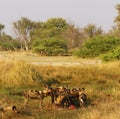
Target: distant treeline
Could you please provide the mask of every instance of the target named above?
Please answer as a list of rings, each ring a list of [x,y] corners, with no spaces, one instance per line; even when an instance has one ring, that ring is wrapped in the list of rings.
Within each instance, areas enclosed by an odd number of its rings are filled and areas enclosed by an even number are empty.
[[[101,27],[98,27],[94,24],[89,24],[82,28],[80,28],[71,23],[67,22],[65,19],[61,18],[51,18],[46,21],[42,22],[43,21],[33,21],[25,17],[23,17],[17,21],[13,22],[13,31],[15,35],[14,39],[12,36],[6,34],[3,30],[5,26],[2,24],[0,24],[0,50],[2,51],[6,51],[10,50],[17,51],[22,50],[26,51],[30,50],[34,52],[36,52],[42,55],[54,56],[55,55],[76,55],[80,57],[86,58],[93,57],[99,57],[106,61],[120,59],[120,4],[116,5],[116,7],[118,11],[118,14],[114,20],[115,24],[113,28],[109,31],[106,33],[103,31]]]

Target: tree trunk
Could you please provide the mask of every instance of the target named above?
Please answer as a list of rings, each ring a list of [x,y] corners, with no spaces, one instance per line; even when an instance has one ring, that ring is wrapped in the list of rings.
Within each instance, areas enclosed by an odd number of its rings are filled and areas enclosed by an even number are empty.
[[[25,50],[28,51],[28,48],[26,40],[24,40]]]

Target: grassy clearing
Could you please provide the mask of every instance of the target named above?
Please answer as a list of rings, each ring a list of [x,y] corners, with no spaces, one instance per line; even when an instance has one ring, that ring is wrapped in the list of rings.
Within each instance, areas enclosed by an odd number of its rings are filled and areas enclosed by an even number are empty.
[[[72,65],[66,66],[40,65],[34,65],[27,62],[27,63],[23,61],[18,61],[19,57],[17,60],[1,60],[0,63],[0,96],[1,94],[0,101],[0,107],[6,106],[7,105],[11,105],[15,104],[21,112],[20,114],[16,114],[6,113],[6,118],[23,119],[109,119],[118,119],[120,115],[119,113],[120,109],[120,62],[99,63],[86,65],[87,64],[81,65]],[[42,111],[39,107],[39,101],[35,100],[33,101],[29,101],[26,108],[22,110],[22,104],[24,100],[22,96],[15,95],[11,95],[10,92],[14,92],[17,93],[21,92],[26,89],[40,89],[44,88],[43,85],[45,83],[53,83],[53,86],[62,85],[67,85],[71,88],[76,87],[85,87],[89,100],[87,107],[78,109],[76,110],[60,109],[56,109],[53,104],[51,105],[49,100],[47,97],[44,101],[44,107]],[[56,60],[52,57],[48,59],[45,58],[48,63],[48,61],[52,62],[57,60],[56,58]],[[69,62],[72,61],[74,62],[74,59],[71,60],[67,56],[66,63],[68,59],[69,59]],[[57,62],[61,62],[62,57]],[[12,55],[16,58],[14,54]],[[32,59],[29,60],[33,61]]]
[[[0,52],[0,59],[1,59],[5,60],[4,59],[8,60],[21,61],[29,62],[44,63],[81,63],[79,64],[84,63],[84,64],[87,63],[99,63],[100,61],[94,59],[94,60],[89,59],[85,60],[87,59],[83,59],[71,56],[61,56],[63,57],[59,56],[42,56],[38,54],[36,54],[29,52]]]

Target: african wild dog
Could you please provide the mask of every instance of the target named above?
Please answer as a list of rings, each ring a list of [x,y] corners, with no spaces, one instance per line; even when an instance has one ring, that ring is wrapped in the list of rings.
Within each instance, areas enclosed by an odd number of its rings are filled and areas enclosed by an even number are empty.
[[[42,107],[43,101],[44,98],[48,96],[52,97],[51,98],[51,102],[54,103],[54,93],[52,92],[54,92],[52,88],[46,88],[46,89],[41,91],[37,90],[25,90],[23,93],[23,95],[25,98],[23,107],[24,106],[27,104],[28,99],[38,99],[40,102],[40,107]]]
[[[70,105],[74,105],[78,107],[80,107],[84,106],[85,102],[86,104],[87,97],[84,91],[84,88],[80,89],[79,87],[78,89],[76,88],[72,89],[64,88],[64,90],[60,91],[57,92],[57,96],[55,100],[55,104],[57,105],[61,105],[63,107],[69,107]]]

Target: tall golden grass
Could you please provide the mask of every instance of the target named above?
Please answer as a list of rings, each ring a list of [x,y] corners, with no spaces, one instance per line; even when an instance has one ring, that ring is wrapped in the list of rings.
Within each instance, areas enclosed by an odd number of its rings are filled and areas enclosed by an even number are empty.
[[[6,88],[13,87],[20,87],[39,84],[40,85],[45,82],[49,82],[54,84],[55,85],[67,85],[70,87],[85,87],[87,91],[88,95],[89,93],[91,97],[99,98],[97,99],[99,100],[104,97],[104,98],[108,96],[106,95],[114,95],[114,97],[120,98],[120,62],[106,63],[93,65],[89,65],[67,66],[52,66],[48,65],[48,66],[39,65],[35,65],[28,63],[27,63],[20,61],[0,61],[0,87]],[[100,97],[99,97],[95,94],[98,94],[102,96]]]
[[[120,62],[113,62],[97,64],[86,65],[64,66],[53,66],[47,65],[49,66],[39,65],[35,65],[21,61],[17,61],[4,60],[0,61],[0,87],[2,88],[17,87],[24,87],[33,85],[38,86],[38,84],[36,83],[43,84],[41,83],[52,81],[50,82],[55,84],[53,85],[67,85],[71,88],[72,87],[85,87],[87,95],[89,99],[89,103],[88,107],[77,110],[72,111],[64,110],[64,114],[63,115],[63,111],[59,112],[59,116],[62,115],[59,119],[67,119],[65,118],[77,119],[118,119],[120,115],[119,113],[120,109],[119,104],[120,106]],[[45,116],[40,113],[39,116],[36,112],[36,119],[40,117],[40,115],[45,119]],[[58,111],[54,112],[54,116],[53,119],[57,119],[57,117]],[[52,119],[53,114],[49,114],[49,118],[51,115],[51,119]],[[74,115],[76,116],[69,116],[71,115],[75,114]],[[46,118],[47,119],[47,115]]]
[[[68,85],[73,86],[78,86],[78,87],[82,85],[82,86],[98,84],[98,85],[100,84],[104,85],[105,84],[110,84],[114,83],[114,85],[117,84],[115,85],[119,84],[120,80],[120,62],[109,63],[92,65],[83,65],[67,66],[53,66],[47,65],[49,66],[37,65],[33,65],[29,63],[30,64],[20,61],[11,61],[5,60],[7,61],[0,61],[0,86],[3,87],[8,87],[18,85],[16,86],[25,85],[29,85],[33,83],[38,80],[49,80],[53,79],[56,80],[61,83],[68,83]],[[114,90],[115,92],[115,89]]]
[[[24,85],[29,85],[33,83],[32,77],[31,75],[31,71],[29,67],[31,66],[23,62],[10,61],[6,60],[8,61],[0,61],[0,87],[6,87],[4,88],[17,86]]]

